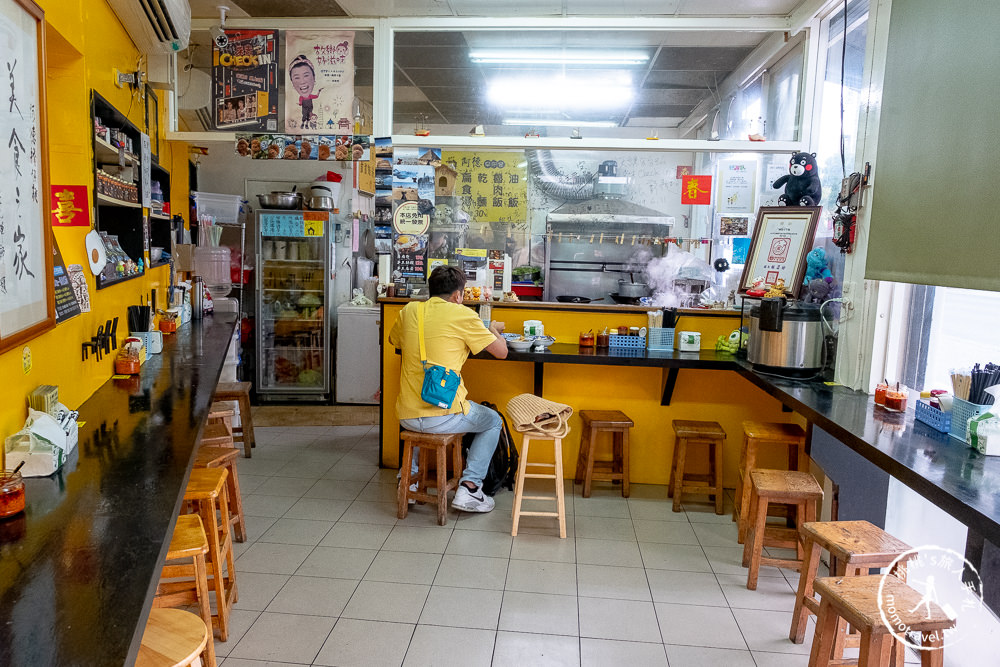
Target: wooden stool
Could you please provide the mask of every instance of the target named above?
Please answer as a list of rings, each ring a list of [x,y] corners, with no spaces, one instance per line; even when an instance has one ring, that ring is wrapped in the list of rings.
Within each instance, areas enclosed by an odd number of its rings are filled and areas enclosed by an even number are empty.
[[[673,512],[681,512],[681,498],[684,493],[706,494],[714,497],[716,514],[723,515],[723,495],[721,470],[725,432],[717,422],[682,420],[671,420],[675,436],[675,444],[668,489],[668,496],[673,498]],[[699,444],[707,446],[710,472],[706,474],[685,474],[687,444]],[[685,485],[688,480],[701,482],[705,485]]]
[[[240,451],[231,447],[202,446],[197,450],[194,464],[194,468],[225,468],[228,472],[227,485],[230,520],[232,527],[233,539],[239,542],[245,542],[247,537],[245,520],[236,461]]]
[[[201,446],[210,446],[231,448],[235,448],[234,437],[231,431],[224,423],[217,422],[215,423],[206,423],[198,443]]]
[[[403,430],[400,434],[400,438],[403,443],[403,458],[398,495],[397,515],[399,519],[406,519],[410,499],[437,504],[438,525],[446,525],[448,506],[448,492],[457,489],[462,471],[462,455],[461,448],[463,434],[436,434],[422,433]],[[431,449],[436,453],[436,497],[427,493],[428,471]],[[409,490],[414,446],[419,448],[420,477],[417,482],[417,491]],[[447,475],[447,452],[449,445],[452,449],[453,477],[449,479]]]
[[[751,487],[750,500],[750,532],[744,545],[743,566],[749,568],[747,586],[749,590],[756,590],[759,571],[761,564],[800,570],[804,551],[797,529],[765,526],[769,503],[794,504],[797,527],[801,527],[802,523],[815,521],[818,501],[823,497],[822,489],[810,473],[793,471],[757,469],[750,472]],[[798,558],[794,560],[766,557],[761,554],[764,546],[796,548]]]
[[[789,636],[793,643],[802,643],[806,632],[808,613],[818,614],[820,604],[813,596],[813,581],[816,577],[822,549],[826,549],[837,562],[836,572],[831,573],[839,577],[868,575],[871,569],[892,567],[891,573],[905,581],[905,558],[894,565],[896,559],[912,551],[911,547],[867,521],[834,521],[826,522],[803,523],[800,533],[804,543],[804,559],[801,571]],[[843,633],[838,633],[834,657],[840,658],[845,645]]]
[[[249,393],[253,385],[249,382],[235,382],[233,383],[220,383],[216,388],[213,399],[215,401],[237,401],[240,420],[240,426],[233,428],[233,435],[235,442],[243,442],[245,457],[250,458],[252,454],[252,448],[256,446],[255,442]]]
[[[216,667],[214,650],[210,656],[206,647],[212,645],[209,629],[199,617],[189,612],[178,609],[151,609],[145,626],[135,665],[139,667],[184,667],[195,664],[200,655],[204,657],[203,664],[209,667]]]
[[[523,437],[518,469],[515,484],[515,496],[512,511],[513,521],[511,535],[516,536],[521,516],[541,516],[558,518],[560,538],[566,538],[566,523],[563,481],[562,438],[541,433],[521,431]],[[533,440],[552,440],[553,446],[554,463],[528,463],[529,446]],[[524,496],[524,483],[526,478],[541,479],[553,479],[555,484],[555,496]],[[556,500],[557,512],[524,511],[520,510],[524,499],[531,500]],[[539,468],[553,469],[553,474],[529,473],[525,469],[529,465]]]
[[[901,644],[884,622],[879,608],[879,588],[881,584],[883,599],[892,598],[895,614],[892,618],[922,636],[921,663],[923,667],[940,667],[943,663],[943,632],[955,626],[955,621],[949,618],[940,606],[892,575],[881,575],[817,578],[814,583],[816,592],[822,597],[808,667],[825,667],[832,664],[846,664],[831,657],[841,619],[861,632],[859,667],[881,667],[893,664],[893,644]],[[903,667],[901,651],[896,650],[896,667]]]
[[[788,447],[788,470],[800,470],[800,466],[804,466],[806,459],[805,450],[806,434],[802,428],[794,424],[748,421],[743,421],[744,440],[738,469],[739,473],[735,494],[733,519],[738,522],[738,543],[744,543],[748,528],[749,495],[747,481],[750,471],[757,467],[758,448],[762,445],[775,445]]]
[[[193,601],[199,605],[199,613],[207,629],[212,625],[206,566],[206,556],[209,550],[208,543],[202,522],[198,515],[180,515],[177,520],[169,545],[165,564],[161,571],[160,577],[153,603],[153,608],[184,606]],[[215,663],[214,641],[207,641],[206,650],[210,665]],[[176,561],[189,561],[183,563]]]
[[[579,414],[583,422],[580,447],[575,477],[576,483],[583,483],[583,498],[591,497],[591,480],[606,481],[620,481],[622,485],[622,496],[627,498],[630,494],[629,481],[629,432],[634,423],[627,415],[617,410],[582,410]],[[595,461],[597,435],[602,432],[611,433],[613,438],[612,461]]]
[[[232,419],[235,417],[236,411],[220,402],[212,403],[208,417],[208,424],[219,423],[224,425],[229,433],[232,434]]]
[[[227,642],[230,610],[238,595],[236,583],[228,502],[227,482],[228,474],[226,468],[192,469],[183,499],[193,504],[195,510],[200,516],[205,527],[209,550],[207,570],[216,598],[216,614],[212,616],[219,628],[219,639]]]

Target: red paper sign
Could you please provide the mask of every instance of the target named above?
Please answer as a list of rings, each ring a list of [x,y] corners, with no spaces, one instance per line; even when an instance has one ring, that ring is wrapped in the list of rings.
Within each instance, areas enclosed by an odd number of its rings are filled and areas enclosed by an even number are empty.
[[[87,227],[91,226],[90,209],[87,186],[79,185],[52,185],[50,203],[52,207],[51,214],[51,225],[56,226],[83,226]]]
[[[712,176],[708,175],[689,175],[682,177],[682,183],[681,204],[700,205],[711,205],[712,181]]]
[[[685,176],[693,174],[693,167],[689,165],[677,165],[676,168],[676,179],[681,179]]]

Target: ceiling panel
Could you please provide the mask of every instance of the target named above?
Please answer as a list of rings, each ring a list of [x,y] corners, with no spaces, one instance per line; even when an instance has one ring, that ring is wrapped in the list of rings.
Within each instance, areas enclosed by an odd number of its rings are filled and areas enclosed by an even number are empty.
[[[682,88],[710,88],[715,89],[725,78],[729,72],[725,70],[704,70],[700,71],[680,70],[651,70],[643,83],[645,88],[669,88],[673,87]]]
[[[394,49],[394,59],[397,65],[404,67],[435,68],[439,67],[446,68],[470,68],[475,66],[470,61],[464,48],[428,46],[401,46]]]
[[[491,16],[495,17],[528,16],[540,17],[558,15],[562,15],[562,0],[506,0],[499,2],[492,0],[449,0],[450,5],[458,16]]]
[[[677,13],[681,15],[703,16],[708,15],[743,16],[767,15],[774,16],[784,16],[789,14],[805,0],[682,0]]]
[[[190,0],[191,13],[193,18],[198,18],[217,19],[221,16],[217,6],[223,3],[230,8],[226,16],[235,17],[246,17],[250,15],[237,4],[231,1],[225,2],[218,0]]]
[[[352,16],[359,17],[411,17],[434,16],[452,16],[453,12],[445,0],[338,0],[345,11]]]
[[[405,68],[406,75],[418,86],[449,86],[466,85],[470,86],[483,85],[485,80],[481,71],[477,68],[452,68],[448,69],[420,68]]]
[[[696,106],[703,98],[713,95],[708,89],[703,88],[699,89],[644,89],[639,91],[636,100],[638,104],[686,105]]]
[[[656,15],[662,16],[674,14],[680,4],[680,0],[565,0],[567,15],[573,16],[582,15],[645,16]]]
[[[685,117],[639,117],[631,116],[625,124],[626,127],[665,128],[673,128],[678,127]]]
[[[657,58],[652,67],[655,70],[722,70],[728,72],[733,70],[748,56],[752,49],[745,47],[666,47],[661,49]]]
[[[428,99],[440,106],[443,103],[460,103],[477,104],[486,99],[486,91],[485,87],[425,87],[421,89]]]
[[[329,17],[348,16],[336,0],[283,0],[279,3],[272,0],[239,0],[239,6],[251,16],[256,17]]]
[[[666,117],[670,116],[685,117],[689,115],[693,110],[695,105],[671,105],[649,104],[634,104],[630,112],[630,116],[644,117]]]

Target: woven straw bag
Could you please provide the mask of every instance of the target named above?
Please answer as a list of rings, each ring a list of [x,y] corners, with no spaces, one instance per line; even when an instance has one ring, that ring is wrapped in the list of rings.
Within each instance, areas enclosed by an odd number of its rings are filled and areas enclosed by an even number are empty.
[[[510,399],[507,404],[507,413],[515,430],[522,432],[536,432],[552,437],[563,437],[569,432],[568,419],[573,413],[573,408],[568,405],[551,401],[532,394],[524,393]]]

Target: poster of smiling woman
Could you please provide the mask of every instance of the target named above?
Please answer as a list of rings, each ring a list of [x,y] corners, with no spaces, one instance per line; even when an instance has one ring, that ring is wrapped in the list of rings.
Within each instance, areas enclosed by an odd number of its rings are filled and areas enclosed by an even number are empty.
[[[351,112],[354,95],[354,33],[341,31],[286,31],[285,66],[285,132],[296,134],[321,133],[327,134],[349,133],[352,123]]]

